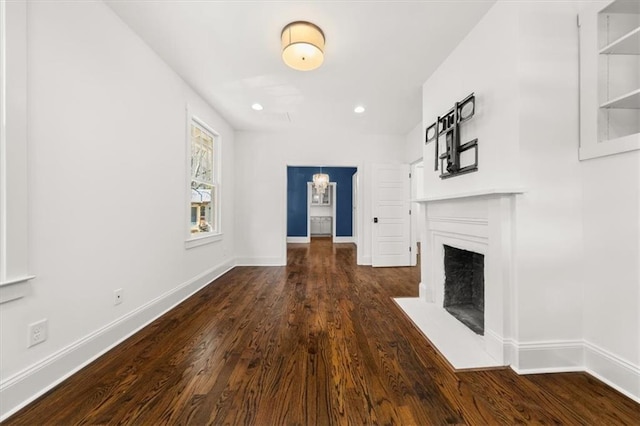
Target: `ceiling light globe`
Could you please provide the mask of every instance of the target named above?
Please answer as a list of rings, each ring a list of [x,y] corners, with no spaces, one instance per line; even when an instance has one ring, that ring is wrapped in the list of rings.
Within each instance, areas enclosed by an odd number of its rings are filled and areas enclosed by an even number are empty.
[[[364,113],[365,109],[363,106],[357,106],[354,108],[354,112],[358,114],[360,114]]]
[[[261,111],[263,110],[263,106],[262,105],[258,103],[255,103],[251,105],[251,108],[256,111]]]

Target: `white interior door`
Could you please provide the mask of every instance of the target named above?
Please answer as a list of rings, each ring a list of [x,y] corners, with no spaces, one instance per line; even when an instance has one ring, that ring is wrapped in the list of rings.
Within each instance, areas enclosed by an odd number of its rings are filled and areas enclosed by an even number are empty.
[[[410,266],[411,260],[410,206],[410,166],[406,164],[378,164],[373,166],[373,202],[372,263],[373,267],[396,266]]]

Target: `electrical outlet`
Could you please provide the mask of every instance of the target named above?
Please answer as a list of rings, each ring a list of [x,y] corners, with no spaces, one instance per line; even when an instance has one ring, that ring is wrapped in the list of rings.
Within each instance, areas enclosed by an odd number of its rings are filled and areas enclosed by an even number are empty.
[[[118,290],[114,290],[114,305],[118,305],[122,303],[123,299],[123,289],[116,289]]]
[[[29,333],[28,338],[28,348],[38,344],[43,342],[47,339],[48,335],[48,319],[43,319],[29,325],[28,330]]]

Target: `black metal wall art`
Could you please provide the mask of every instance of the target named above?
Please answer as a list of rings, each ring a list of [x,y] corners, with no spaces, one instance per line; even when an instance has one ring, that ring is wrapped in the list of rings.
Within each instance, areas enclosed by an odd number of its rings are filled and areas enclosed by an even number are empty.
[[[449,110],[446,114],[437,118],[436,122],[427,128],[425,134],[425,144],[434,141],[435,150],[434,169],[436,172],[440,168],[440,178],[444,179],[462,174],[473,172],[478,170],[478,150],[477,139],[472,140],[460,145],[460,125],[473,117],[475,113],[475,95],[472,93],[460,101],[455,103],[453,108]],[[462,153],[472,149],[474,150],[474,159],[473,163],[465,165],[461,165],[460,157]],[[445,145],[443,145],[444,151],[441,153],[440,141],[443,134]]]

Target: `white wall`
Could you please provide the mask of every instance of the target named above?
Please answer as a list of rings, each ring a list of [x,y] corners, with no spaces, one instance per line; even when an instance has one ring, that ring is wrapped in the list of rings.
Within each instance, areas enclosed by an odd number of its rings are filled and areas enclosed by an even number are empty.
[[[425,168],[425,188],[429,196],[470,192],[481,189],[513,186],[519,183],[518,166],[519,148],[517,143],[518,129],[517,37],[518,31],[517,12],[518,2],[508,3],[498,2],[484,17],[423,85],[423,111],[422,130],[426,128],[451,109],[456,101],[460,101],[472,92],[476,93],[476,111],[474,117],[461,127],[461,144],[478,137],[479,154],[479,166],[476,172],[444,180],[439,177],[441,170],[434,172],[435,142],[423,146],[423,157]]]
[[[585,369],[634,397],[640,399],[640,194],[640,156],[635,152],[580,163],[578,159],[579,127],[578,94],[578,39],[576,18],[581,2],[498,2],[423,86],[424,129],[456,101],[473,91],[477,98],[476,115],[464,127],[462,143],[477,136],[480,156],[478,172],[443,180],[430,168],[433,161],[433,143],[424,147],[426,196],[447,195],[494,188],[523,187],[526,192],[516,198],[515,252],[516,272],[513,299],[516,305],[516,317],[513,325],[514,367],[527,372]]]
[[[559,2],[553,5],[537,2],[520,2],[518,13],[518,42],[519,126],[518,130],[520,182],[527,192],[518,198],[516,223],[518,270],[518,340],[522,342],[566,341],[580,339],[582,334],[581,316],[583,279],[581,266],[582,250],[581,187],[578,156],[579,125],[577,104],[578,94],[578,42],[576,25],[577,5],[571,2]]]
[[[425,146],[425,188],[429,195],[455,194],[476,190],[524,186],[527,192],[517,199],[517,323],[514,337],[520,342],[579,339],[581,335],[581,277],[579,265],[581,243],[580,200],[577,153],[578,129],[577,108],[577,36],[575,26],[576,8],[569,3],[498,2],[424,85],[423,92],[425,128],[439,114],[443,115],[451,105],[473,91],[476,95],[476,112],[473,118],[462,126],[462,143],[478,136],[479,154],[478,172],[443,180],[432,169],[434,154],[433,142]]]
[[[286,166],[324,165],[331,166],[358,166],[361,187],[359,192],[363,216],[358,221],[362,226],[362,244],[358,244],[358,258],[365,263],[371,263],[371,164],[401,162],[404,138],[401,136],[343,134],[339,132],[322,134],[314,133],[265,133],[236,131],[236,155],[241,161],[237,161],[235,179],[238,190],[235,198],[236,224],[238,231],[236,241],[238,260],[239,264],[282,265],[286,264]]]
[[[635,389],[635,394],[640,401],[640,152],[636,151],[581,162],[583,231],[584,247],[582,265],[584,284],[584,338],[591,346],[587,356],[588,367],[596,374],[613,382],[629,381],[628,387]],[[628,363],[627,368],[620,368],[610,361],[611,358]]]
[[[640,152],[634,151],[583,161],[580,166],[582,188],[583,248],[582,266],[584,283],[584,307],[583,316],[584,338],[586,342],[585,362],[590,372],[640,400]],[[581,12],[594,13],[595,8],[593,2],[581,2]],[[630,83],[629,79],[619,79],[618,83]],[[596,135],[586,135],[587,140],[596,139]]]
[[[636,399],[640,399],[640,196],[640,156],[635,152],[581,162],[576,161],[579,142],[578,77],[578,41],[575,23],[579,9],[590,2],[559,2],[552,7],[534,2],[521,3],[519,13],[520,160],[522,182],[527,191],[519,200],[517,227],[519,342],[535,342],[553,356],[549,361],[585,369]],[[582,341],[583,352],[575,351]],[[577,356],[567,362],[570,353]]]
[[[29,241],[30,271],[36,275],[26,297],[0,305],[0,347],[2,416],[150,320],[233,264],[234,242],[234,133],[227,123],[203,101],[122,22],[102,2],[28,2],[28,23]],[[185,250],[187,211],[186,105],[223,136],[223,241]],[[49,321],[48,341],[27,349],[27,325],[44,317]],[[113,291],[120,288],[124,289],[124,303],[113,305]]]
[[[423,154],[424,134],[424,130],[422,127],[422,122],[420,122],[405,136],[404,157],[404,161],[409,164],[416,162],[422,158]]]

